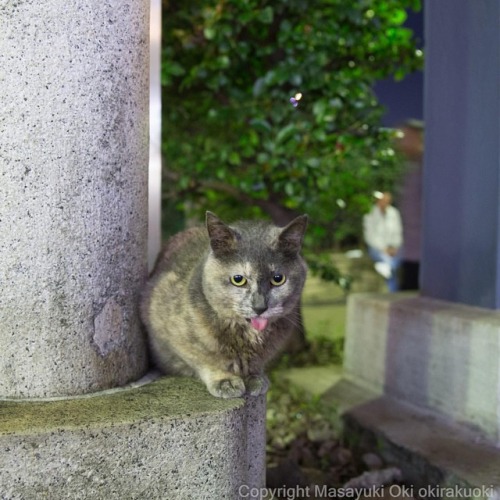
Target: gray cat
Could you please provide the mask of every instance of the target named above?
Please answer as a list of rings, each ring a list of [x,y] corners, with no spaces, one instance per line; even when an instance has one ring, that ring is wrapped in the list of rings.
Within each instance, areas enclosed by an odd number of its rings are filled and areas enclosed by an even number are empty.
[[[255,396],[267,392],[268,380],[264,373],[264,366],[286,342],[297,312],[306,274],[306,265],[299,253],[307,223],[307,215],[299,216],[282,229],[268,223],[245,221],[228,225],[211,213],[206,212],[206,227],[188,229],[171,238],[161,254],[143,295],[141,303],[141,316],[147,328],[153,361],[164,373],[199,377],[213,396],[224,398],[233,398],[248,394]]]

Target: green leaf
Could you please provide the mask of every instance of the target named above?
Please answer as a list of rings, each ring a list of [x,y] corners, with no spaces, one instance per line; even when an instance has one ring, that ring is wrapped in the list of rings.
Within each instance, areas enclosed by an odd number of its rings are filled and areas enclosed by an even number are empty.
[[[297,129],[295,125],[293,124],[289,124],[280,130],[276,136],[276,141],[277,143],[284,142],[289,139],[296,133]]]
[[[318,188],[324,190],[328,188],[330,183],[330,178],[326,176],[322,176],[317,179],[317,182]]]
[[[206,27],[203,32],[204,33],[204,37],[208,40],[212,40],[214,39],[216,35],[216,31],[214,27]]]
[[[327,102],[324,100],[319,100],[321,101],[316,101],[313,106],[313,112],[319,122],[322,120],[326,112],[327,108]]]
[[[257,154],[257,162],[260,164],[264,164],[268,162],[270,157],[269,156],[267,153],[261,152]]]
[[[186,73],[184,69],[180,64],[175,62],[172,62],[164,66],[164,71],[168,74],[176,76],[180,76]]]
[[[396,9],[390,18],[389,21],[397,25],[403,24],[406,21],[407,17],[406,11],[403,9]]]
[[[228,160],[231,165],[235,165],[236,166],[241,164],[241,159],[238,153],[234,151],[232,151],[229,155],[229,156]]]
[[[261,22],[262,22],[266,24],[270,24],[272,23],[274,19],[274,15],[273,8],[270,6],[267,7],[261,10],[259,18]]]
[[[295,191],[294,184],[291,182],[287,182],[284,187],[285,193],[289,196],[293,196]]]
[[[267,120],[261,119],[254,119],[250,121],[250,125],[257,131],[264,132],[266,133],[271,132],[272,128],[270,124]]]
[[[318,158],[316,158],[312,157],[314,158],[309,158],[306,160],[306,164],[310,167],[314,168],[318,168],[321,164],[321,160]]]

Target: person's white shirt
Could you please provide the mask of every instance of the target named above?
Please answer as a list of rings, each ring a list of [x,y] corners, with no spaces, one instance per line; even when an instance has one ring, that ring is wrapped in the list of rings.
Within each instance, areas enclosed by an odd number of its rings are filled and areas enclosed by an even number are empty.
[[[398,209],[391,205],[387,206],[384,214],[377,205],[374,205],[371,211],[363,217],[363,232],[365,241],[367,245],[380,251],[384,251],[389,247],[400,248],[403,242],[401,217]]]

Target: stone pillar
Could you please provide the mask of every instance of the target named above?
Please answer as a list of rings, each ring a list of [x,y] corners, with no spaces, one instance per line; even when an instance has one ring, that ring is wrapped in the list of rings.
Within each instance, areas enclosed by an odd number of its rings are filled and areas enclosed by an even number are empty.
[[[141,376],[147,368],[146,352],[137,312],[138,293],[146,274],[147,215],[149,2],[145,0],[89,0],[82,2],[24,0],[20,2],[7,0],[0,4],[0,184],[0,397],[28,398],[82,394],[124,384]]]
[[[499,71],[500,51],[500,3],[496,0],[442,0],[426,2],[425,119],[426,123],[424,189],[424,235],[421,282],[423,296],[494,309],[500,308],[500,118],[500,75]]]

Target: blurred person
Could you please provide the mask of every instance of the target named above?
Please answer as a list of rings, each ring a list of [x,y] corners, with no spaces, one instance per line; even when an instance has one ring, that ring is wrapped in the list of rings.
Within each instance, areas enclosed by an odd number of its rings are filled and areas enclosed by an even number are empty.
[[[424,127],[423,122],[416,120],[409,120],[399,128],[400,135],[395,147],[404,155],[406,165],[398,191],[398,204],[402,219],[404,244],[401,253],[400,290],[418,290],[421,254],[422,208],[422,181],[424,138]]]
[[[374,262],[375,270],[385,278],[389,292],[394,292],[399,289],[398,282],[398,270],[400,263],[400,250],[403,240],[401,216],[398,210],[392,204],[392,195],[388,192],[382,192],[376,191],[374,195],[376,199],[375,203],[370,212],[363,217],[363,233],[365,242],[367,246],[369,255]]]

